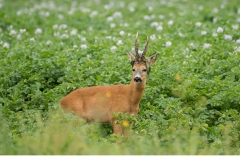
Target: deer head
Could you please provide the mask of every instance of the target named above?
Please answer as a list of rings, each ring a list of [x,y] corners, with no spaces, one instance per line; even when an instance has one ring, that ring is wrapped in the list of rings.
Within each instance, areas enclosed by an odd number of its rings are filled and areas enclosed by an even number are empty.
[[[128,55],[130,59],[132,67],[134,80],[135,82],[140,83],[143,81],[145,82],[146,80],[147,75],[150,71],[150,69],[151,65],[155,62],[157,55],[156,53],[147,58],[145,58],[145,54],[146,54],[148,48],[148,44],[149,40],[147,36],[147,39],[144,50],[141,55],[138,52],[138,33],[136,34],[135,45],[135,56],[132,54],[127,52]]]

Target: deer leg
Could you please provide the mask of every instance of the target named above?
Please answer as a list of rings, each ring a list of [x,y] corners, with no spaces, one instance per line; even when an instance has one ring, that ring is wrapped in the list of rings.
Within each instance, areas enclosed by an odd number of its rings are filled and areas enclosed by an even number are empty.
[[[123,135],[123,133],[121,125],[117,124],[114,124],[113,126],[114,132],[114,134],[119,135]]]
[[[123,133],[124,137],[128,137],[130,135],[131,127],[132,129],[132,125],[131,123],[128,127],[124,127],[123,129]]]
[[[120,124],[116,124],[115,121],[117,120],[113,119],[111,122],[112,126],[113,126],[114,134],[119,135],[123,135],[123,131],[121,125]]]

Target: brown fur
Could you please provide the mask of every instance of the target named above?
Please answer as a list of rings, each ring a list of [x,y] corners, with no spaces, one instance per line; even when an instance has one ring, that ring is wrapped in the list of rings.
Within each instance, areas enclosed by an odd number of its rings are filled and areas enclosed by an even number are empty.
[[[114,133],[120,135],[124,134],[121,125],[115,123],[116,119],[112,118],[113,114],[119,112],[124,113],[128,113],[136,115],[138,114],[139,105],[143,94],[146,83],[147,73],[148,72],[142,71],[147,68],[145,62],[135,62],[133,66],[134,71],[133,72],[132,79],[129,85],[122,85],[122,84],[110,86],[96,86],[85,88],[78,89],[72,92],[63,98],[60,102],[60,106],[64,111],[71,112],[87,120],[88,121],[109,122],[113,125]],[[150,65],[154,63],[156,59],[156,54],[149,57],[148,61]],[[142,81],[139,83],[135,82],[134,78],[137,72],[139,74]],[[129,53],[128,54],[131,61],[135,59],[135,56]]]

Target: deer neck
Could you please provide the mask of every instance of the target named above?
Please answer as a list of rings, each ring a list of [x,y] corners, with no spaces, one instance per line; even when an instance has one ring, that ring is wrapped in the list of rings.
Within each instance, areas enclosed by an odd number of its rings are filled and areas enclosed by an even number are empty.
[[[145,81],[140,83],[133,82],[135,81],[132,79],[129,85],[129,93],[130,101],[133,105],[134,106],[138,105],[136,106],[138,106],[142,97],[144,91],[145,85],[146,87],[146,83]]]

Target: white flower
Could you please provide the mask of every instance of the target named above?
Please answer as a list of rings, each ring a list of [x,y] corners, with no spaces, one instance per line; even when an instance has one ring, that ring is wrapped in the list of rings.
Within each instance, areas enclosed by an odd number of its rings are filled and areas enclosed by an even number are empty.
[[[53,36],[59,36],[61,34],[58,32],[54,32]]]
[[[203,10],[205,8],[203,6],[199,6],[198,8],[199,10]]]
[[[37,28],[35,31],[35,34],[41,34],[42,33],[42,29],[41,28]]]
[[[122,17],[122,13],[120,12],[115,12],[113,15],[114,18],[121,18]]]
[[[93,27],[91,26],[87,29],[91,31],[93,30]]]
[[[195,44],[191,42],[189,45],[189,46],[194,47],[195,47]]]
[[[26,29],[20,29],[20,33],[22,33],[22,34],[26,32]]]
[[[112,39],[112,36],[106,36],[106,39]]]
[[[87,45],[85,44],[83,44],[79,47],[82,49],[87,49]]]
[[[71,15],[76,11],[74,9],[70,9],[72,10],[68,11],[68,14]]]
[[[78,46],[77,45],[73,45],[73,48],[78,48]]]
[[[155,34],[151,35],[150,38],[151,40],[155,40],[156,38]]]
[[[213,45],[206,43],[205,43],[203,47],[204,48],[206,49],[207,48],[211,47]]]
[[[24,12],[21,10],[17,11],[16,13],[18,16],[22,14]]]
[[[110,26],[110,28],[115,28],[116,26],[116,24],[115,23],[111,23]]]
[[[178,33],[179,37],[184,37],[184,34],[180,32]]]
[[[152,5],[151,7],[150,5],[148,8],[149,11],[152,11],[153,9]]]
[[[104,4],[104,8],[107,10],[109,10],[112,6],[107,4],[105,6]]]
[[[214,24],[217,23],[218,19],[217,18],[213,18],[213,22]]]
[[[35,39],[34,38],[30,38],[30,41],[35,41]]]
[[[86,42],[86,38],[84,37],[82,37],[81,40],[82,42]]]
[[[159,19],[164,19],[166,17],[163,15],[159,15]]]
[[[189,53],[189,48],[186,48],[184,52],[183,51],[184,54]],[[192,56],[191,54],[190,57]]]
[[[240,47],[235,47],[234,50],[234,52],[240,52]]]
[[[123,25],[124,27],[128,27],[130,25],[128,23],[124,23]]]
[[[111,17],[107,17],[107,21],[113,21],[113,17],[109,16]]]
[[[77,29],[73,29],[70,33],[71,36],[77,35],[77,31],[78,33]]]
[[[66,29],[68,26],[66,24],[62,24],[58,27],[61,29]]]
[[[81,11],[84,13],[87,13],[91,11],[89,8],[81,7]]]
[[[166,47],[170,47],[172,44],[172,42],[171,41],[167,41],[166,43]]]
[[[122,45],[123,44],[122,40],[118,40],[117,45]]]
[[[49,17],[50,15],[50,13],[46,11],[45,14],[46,17]]]
[[[98,15],[98,12],[97,11],[93,11],[92,13],[91,11],[90,17],[94,17]]]
[[[120,31],[119,33],[121,36],[125,34],[125,32],[124,31]]]
[[[226,40],[232,40],[232,36],[230,35],[226,35],[225,33],[224,38]]]
[[[66,37],[66,39],[69,38],[69,35],[65,34],[63,34],[62,33],[61,38],[65,39]]]
[[[197,22],[196,21],[195,26],[199,27],[203,24],[201,22]]]
[[[164,28],[160,25],[155,29],[158,31],[162,31],[163,29]]]
[[[219,27],[217,29],[217,33],[222,33],[224,31],[223,28]]]
[[[157,27],[158,26],[158,22],[153,22],[149,25],[152,27]]]
[[[238,44],[240,44],[240,39],[237,39],[236,42]]]
[[[212,63],[216,62],[216,59],[210,59],[211,64]]]
[[[138,53],[141,55],[143,51],[142,50],[138,50]],[[135,47],[134,47],[130,50],[135,51]]]
[[[237,22],[240,23],[240,18],[237,18]]]
[[[201,31],[201,35],[206,35],[207,33],[207,31]]]
[[[46,43],[46,45],[51,45],[52,43],[49,39]]]
[[[215,8],[211,11],[214,13],[218,13],[218,8]]]
[[[143,20],[151,20],[151,17],[147,15],[146,14],[143,18],[145,19]]]
[[[213,37],[217,37],[219,35],[215,32],[213,32],[212,35]]]
[[[16,35],[17,32],[15,30],[11,30],[9,34],[10,35]]]
[[[3,48],[9,48],[11,46],[7,43],[4,43],[3,46]]]
[[[89,54],[88,53],[87,58],[91,59],[93,57],[91,56],[93,55]]]
[[[173,25],[174,22],[171,20],[169,22],[168,20],[168,25]]]
[[[129,7],[129,11],[131,12],[134,12],[135,10],[135,8],[133,7]]]
[[[238,30],[239,27],[237,23],[236,25],[232,25],[232,29],[237,30]]]
[[[22,39],[21,34],[18,34],[17,36],[17,40],[21,40]]]
[[[51,27],[54,29],[58,29],[59,25],[58,27],[58,24],[55,24]]]
[[[112,51],[114,51],[118,48],[116,46],[112,46],[110,49]]]

